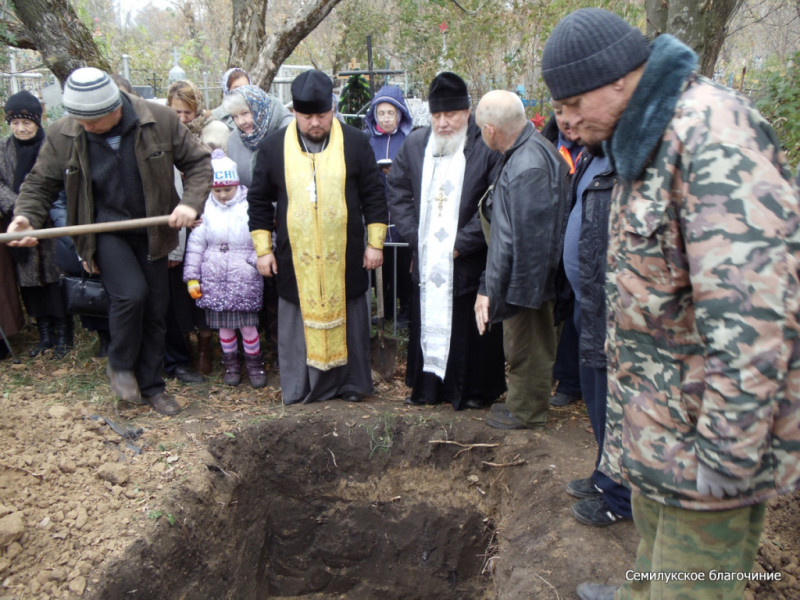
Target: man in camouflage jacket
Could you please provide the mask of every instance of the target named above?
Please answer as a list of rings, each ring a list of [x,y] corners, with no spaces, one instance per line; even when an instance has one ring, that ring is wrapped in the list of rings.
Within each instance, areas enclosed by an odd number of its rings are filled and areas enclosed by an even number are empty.
[[[697,55],[672,36],[662,35],[650,47],[639,31],[602,9],[580,9],[562,20],[548,39],[543,56],[543,76],[554,98],[563,102],[565,117],[587,145],[603,141],[621,179],[614,191],[610,214],[607,284],[608,316],[607,348],[609,393],[605,445],[601,469],[614,478],[624,478],[632,489],[634,519],[642,538],[633,575],[621,588],[582,583],[577,592],[583,598],[742,598],[746,578],[717,576],[719,572],[751,574],[768,498],[797,489],[800,482],[800,287],[800,203],[785,156],[771,127],[744,97],[697,74]],[[636,581],[636,572],[656,573],[656,580]]]

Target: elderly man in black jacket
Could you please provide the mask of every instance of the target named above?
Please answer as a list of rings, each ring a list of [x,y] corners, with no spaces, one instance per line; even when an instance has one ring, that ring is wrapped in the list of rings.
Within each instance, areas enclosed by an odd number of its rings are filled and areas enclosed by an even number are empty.
[[[509,367],[507,403],[487,416],[487,425],[503,429],[540,428],[546,424],[558,337],[553,315],[557,292],[556,280],[562,249],[562,237],[568,211],[568,168],[554,147],[537,131],[526,117],[520,98],[511,92],[496,90],[485,95],[478,104],[475,117],[486,145],[505,154],[502,169],[491,193],[482,206],[482,215],[489,224],[489,250],[485,274],[475,306],[475,315],[479,331],[483,334],[489,324],[504,321],[504,350]]]
[[[412,132],[401,147],[387,179],[387,198],[397,229],[412,249],[413,263],[412,279],[419,285],[413,294],[406,383],[413,387],[406,403],[418,405],[450,402],[455,410],[484,407],[494,401],[505,389],[501,331],[499,327],[481,338],[474,326],[472,312],[487,251],[477,212],[479,200],[489,186],[501,156],[485,147],[469,110],[470,102],[465,82],[453,73],[443,72],[432,81],[428,98],[432,125]]]

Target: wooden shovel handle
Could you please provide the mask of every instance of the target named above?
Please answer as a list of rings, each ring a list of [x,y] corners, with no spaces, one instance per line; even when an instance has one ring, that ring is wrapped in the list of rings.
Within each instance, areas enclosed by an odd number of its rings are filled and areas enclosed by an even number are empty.
[[[0,234],[0,243],[7,243],[29,237],[40,239],[46,239],[87,234],[104,233],[141,228],[145,227],[167,225],[169,220],[169,215],[99,223],[31,230]]]
[[[378,266],[375,270],[376,278],[376,288],[377,310],[377,317],[379,321],[379,328],[382,329],[381,325],[385,315],[384,308],[383,278],[382,266]]]

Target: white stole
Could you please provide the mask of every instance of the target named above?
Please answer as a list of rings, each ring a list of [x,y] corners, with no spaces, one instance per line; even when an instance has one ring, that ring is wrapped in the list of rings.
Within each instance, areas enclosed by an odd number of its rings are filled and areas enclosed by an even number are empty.
[[[434,374],[444,380],[449,353],[452,324],[453,294],[453,253],[457,230],[462,188],[466,162],[462,144],[452,156],[433,156],[433,135],[425,148],[422,176],[420,207],[419,239],[421,324],[420,342],[424,360],[423,370]]]

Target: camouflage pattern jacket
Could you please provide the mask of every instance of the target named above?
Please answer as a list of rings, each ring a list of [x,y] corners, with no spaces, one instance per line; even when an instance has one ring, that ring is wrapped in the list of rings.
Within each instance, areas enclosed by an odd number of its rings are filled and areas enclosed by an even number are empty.
[[[697,55],[676,39],[664,34],[656,40],[641,79],[609,142],[609,154],[622,180],[614,190],[610,216],[607,285],[609,329],[607,342],[609,398],[602,469],[614,478],[624,477],[634,489],[654,501],[694,510],[721,510],[754,504],[798,488],[800,480],[800,235],[800,203],[784,154],[770,126],[745,98],[696,74]],[[751,483],[747,492],[720,500],[696,492],[698,461],[721,474]]]

